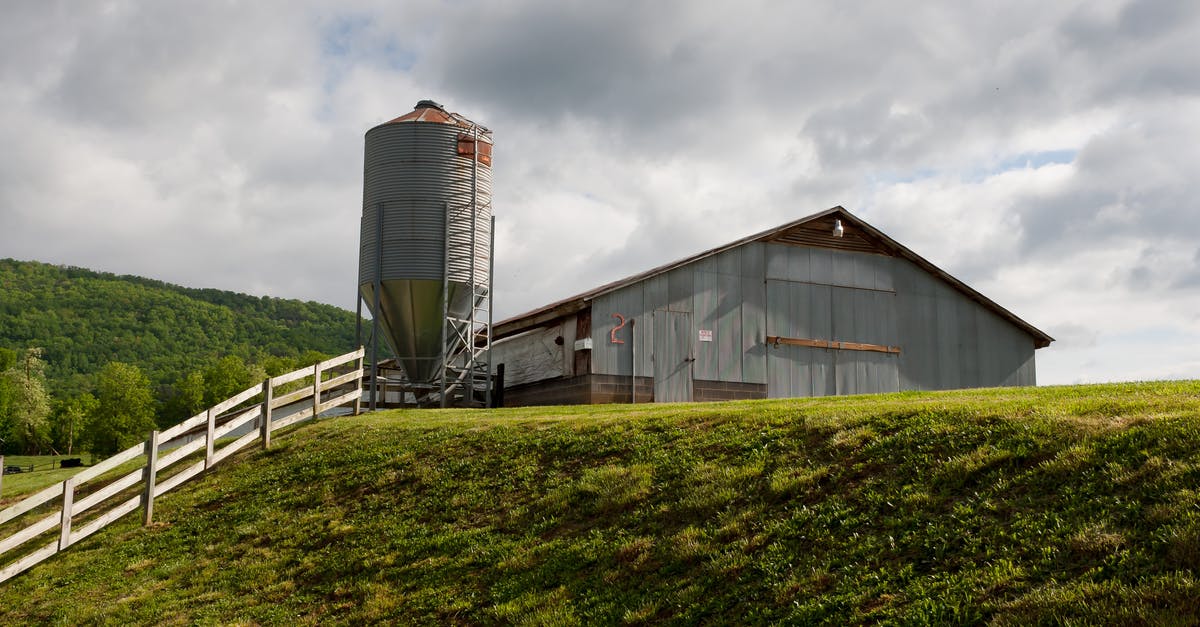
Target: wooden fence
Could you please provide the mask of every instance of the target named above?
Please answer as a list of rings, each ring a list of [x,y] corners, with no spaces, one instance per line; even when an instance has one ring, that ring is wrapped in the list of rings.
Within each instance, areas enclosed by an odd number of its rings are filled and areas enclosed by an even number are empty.
[[[166,430],[152,432],[146,443],[138,444],[0,511],[0,530],[11,521],[34,520],[0,541],[0,583],[14,576],[91,535],[125,515],[142,508],[144,525],[151,523],[155,499],[259,439],[264,449],[270,446],[271,433],[336,407],[352,404],[354,416],[361,412],[363,348],[262,382]],[[141,457],[144,465],[99,487],[97,478]],[[257,428],[218,447],[219,441],[256,420]],[[57,530],[57,537],[41,547],[30,549],[28,543]],[[198,460],[185,467],[176,464],[194,455]],[[291,411],[277,420],[272,415],[282,409]],[[57,503],[50,512],[36,512],[53,502]],[[300,382],[311,377],[313,382],[291,390]]]

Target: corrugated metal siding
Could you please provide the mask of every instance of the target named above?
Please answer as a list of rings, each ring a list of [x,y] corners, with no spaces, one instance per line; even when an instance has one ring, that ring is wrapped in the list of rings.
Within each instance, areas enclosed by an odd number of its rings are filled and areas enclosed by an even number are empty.
[[[766,283],[766,331],[768,335],[784,335],[790,331],[793,317],[788,314],[791,308],[791,288],[793,284],[783,280],[768,279]],[[790,346],[768,347],[767,357],[768,397],[788,396],[796,387],[793,383],[796,377],[793,366],[797,358],[797,353]],[[777,251],[768,251],[768,269],[771,265],[772,253]],[[786,254],[781,257],[786,259]]]
[[[639,315],[637,323],[639,340],[638,351],[638,372],[650,376],[653,370],[654,330],[652,315],[654,311],[667,309],[669,302],[669,292],[668,277],[665,273],[631,287],[630,289],[636,289],[639,285],[644,291],[644,309]]]
[[[897,262],[895,276],[898,334],[901,340],[901,352],[899,356],[900,384],[901,389],[926,390],[936,388],[936,344],[928,339],[936,336],[936,318],[932,295],[919,291],[929,285],[918,281],[914,274],[918,270],[912,264]],[[914,338],[926,338],[915,342]]]
[[[855,260],[856,254],[839,251],[830,251],[832,262],[833,284],[842,286],[863,287],[855,283]]]
[[[709,258],[706,271],[698,269],[695,273],[695,294],[693,306],[695,314],[696,366],[694,376],[698,379],[743,382],[742,284],[742,278],[738,276],[740,264],[739,255],[733,251]],[[699,341],[700,331],[709,331],[712,335],[712,341]]]
[[[1021,385],[1036,385],[1036,370],[1033,350],[1029,351],[1027,360],[1021,369]]]
[[[787,280],[790,275],[789,262],[789,251],[791,247],[780,245],[760,245],[764,249],[765,259],[765,278],[770,279]]]
[[[696,358],[696,379],[766,384],[771,396],[825,395],[919,389],[942,389],[972,385],[1031,385],[1034,381],[1033,338],[904,259],[824,249],[807,249],[776,244],[750,243],[602,296],[593,301],[593,367],[595,373],[629,375],[629,346],[611,345],[608,333],[617,321],[610,316],[615,311],[636,318],[639,375],[653,372],[655,341],[652,314],[658,309],[694,313],[687,341]],[[850,341],[901,346],[900,355],[787,346],[765,347],[766,335]],[[714,342],[698,342],[698,330],[712,330]],[[819,283],[821,279],[845,284]]]
[[[936,291],[934,301],[936,305],[937,335],[934,339],[937,345],[938,367],[938,389],[949,389],[961,387],[961,370],[959,360],[960,353],[959,348],[960,344],[957,301],[949,289],[943,288]]]
[[[471,198],[472,159],[457,155],[458,136],[464,130],[456,125],[409,122],[377,126],[366,133],[365,144],[363,209],[360,227],[360,285],[373,283],[375,267],[375,240],[378,207],[383,204],[383,279],[420,279],[441,280],[445,258],[443,247],[446,234],[446,205],[467,206]],[[481,162],[477,170],[476,185],[479,201],[476,215],[475,282],[486,283],[490,234],[491,167]],[[470,211],[464,220],[452,221],[450,228],[451,246],[466,247],[465,255],[456,255],[468,262],[450,269],[450,281],[470,282]]]
[[[719,304],[717,309],[714,341],[718,350],[718,368],[716,380],[735,382],[743,382],[742,307],[741,278],[735,275],[719,274],[716,277],[719,293]]]
[[[899,328],[896,313],[892,259],[888,257],[819,249],[804,250],[797,254],[768,245],[767,316],[767,335],[858,342],[885,345],[899,345]],[[780,346],[768,348],[768,395],[778,397],[895,391],[900,387],[897,356],[882,353]],[[841,285],[818,284],[817,280],[827,280]]]
[[[755,356],[762,360],[762,321],[743,324],[744,308],[754,313],[756,302],[761,302],[761,277],[746,279],[740,276],[743,252],[735,249],[698,262],[665,275],[660,275],[596,298],[593,302],[593,368],[597,374],[629,374],[627,347],[611,344],[609,333],[617,321],[611,317],[614,312],[636,319],[638,351],[638,374],[648,374],[653,367],[654,330],[650,318],[656,309],[695,313],[689,337],[696,355],[695,377],[699,379],[738,382],[765,383],[763,379],[744,381],[745,361],[753,362]],[[700,330],[712,331],[713,342],[698,342]],[[761,271],[762,264],[751,261],[748,268]],[[691,289],[683,289],[684,282],[691,279]]]
[[[1015,326],[905,260],[894,259],[897,296],[896,323],[901,336],[900,375],[902,389],[951,389],[980,386],[1035,385],[1034,366],[1034,338]]]
[[[830,285],[834,284],[833,251],[820,248],[815,248],[810,251],[810,266],[811,280],[813,283]]]
[[[766,358],[767,352],[765,344],[766,331],[765,256],[765,245],[760,243],[752,243],[732,250],[739,252],[742,300],[741,310],[742,332],[742,380],[746,383],[766,384],[767,380]]]
[[[693,306],[695,327],[691,336],[691,341],[695,342],[694,355],[696,359],[694,366],[694,377],[703,380],[718,380],[718,348],[716,338],[717,309],[720,303],[720,288],[717,274],[697,269],[694,273],[694,295]],[[713,334],[713,341],[698,342],[698,335],[701,330]],[[698,266],[712,264],[697,264]]]
[[[651,326],[646,318],[646,311],[643,300],[643,290],[639,284],[625,289],[616,291],[594,301],[592,309],[592,368],[594,373],[629,376],[632,372],[633,342],[638,341],[634,336],[642,334]],[[626,320],[625,326],[618,330],[616,338],[623,343],[613,343],[612,331],[622,323],[612,314],[621,314]],[[644,374],[648,372],[639,365],[638,372]],[[627,322],[631,319],[635,321],[632,327]]]
[[[686,265],[671,271],[667,273],[668,285],[668,310],[681,312],[692,312],[694,288],[694,265]]]
[[[983,385],[980,375],[980,362],[983,357],[980,344],[977,321],[978,311],[978,306],[971,302],[964,299],[958,298],[956,302],[958,309],[957,318],[959,326],[959,363],[961,370],[960,386],[965,387],[979,387]]]
[[[804,248],[768,242],[765,246],[766,272],[763,278],[876,290],[894,291],[895,258],[880,255],[850,252],[821,248]]]

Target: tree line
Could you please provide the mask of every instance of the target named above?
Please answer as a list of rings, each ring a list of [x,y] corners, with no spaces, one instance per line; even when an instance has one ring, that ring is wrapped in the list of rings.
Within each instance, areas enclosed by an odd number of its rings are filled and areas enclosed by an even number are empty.
[[[119,276],[80,268],[0,258],[0,347],[14,349],[41,347],[46,364],[47,383],[53,391],[86,387],[107,362],[117,361],[138,366],[155,387],[172,385],[183,375],[217,356],[235,355],[248,363],[261,363],[273,357],[292,359],[309,349],[334,356],[355,348],[355,313],[317,302],[254,296],[219,290],[187,288],[136,276]]]
[[[326,354],[310,351],[292,359],[274,358],[264,363],[248,363],[233,355],[211,360],[205,367],[187,372],[171,385],[158,388],[167,392],[167,396],[157,395],[149,377],[136,365],[120,362],[108,362],[95,376],[93,386],[54,397],[47,391],[46,366],[41,348],[17,350],[0,348],[0,452],[8,454],[77,454],[80,450],[99,455],[115,453],[144,440],[150,431],[174,425],[271,376],[276,376],[327,358]]]
[[[100,455],[120,450],[144,439],[150,430],[171,426],[262,380],[354,349],[355,314],[336,307],[314,302],[253,296],[212,289],[192,289],[140,277],[115,275],[79,268],[0,258],[0,453],[73,453],[84,449]]]

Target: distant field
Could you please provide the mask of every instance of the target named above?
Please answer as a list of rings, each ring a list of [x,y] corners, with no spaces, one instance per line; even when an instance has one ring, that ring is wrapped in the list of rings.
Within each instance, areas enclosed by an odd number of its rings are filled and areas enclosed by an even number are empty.
[[[4,466],[20,466],[24,472],[5,475],[0,486],[0,506],[21,496],[34,492],[63,480],[82,470],[82,467],[64,469],[59,467],[60,460],[78,458],[86,465],[91,465],[93,458],[89,453],[71,455],[52,455],[38,456],[8,455],[4,456]]]
[[[127,519],[0,587],[0,624],[152,623],[447,624],[509,623],[922,624],[1193,624],[1200,621],[1200,382],[1171,382],[724,403],[520,409],[397,411],[311,423],[277,439],[272,451],[252,451],[158,501],[152,528]]]

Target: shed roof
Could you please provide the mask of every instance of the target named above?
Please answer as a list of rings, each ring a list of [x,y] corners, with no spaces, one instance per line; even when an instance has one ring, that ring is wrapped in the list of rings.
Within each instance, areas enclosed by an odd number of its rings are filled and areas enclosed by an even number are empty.
[[[881,253],[904,258],[946,282],[965,296],[997,314],[1034,337],[1036,348],[1044,348],[1052,342],[1053,338],[917,254],[840,206],[829,209],[729,243],[595,288],[506,319],[494,324],[493,337],[499,339],[550,323],[562,317],[587,309],[595,298],[694,262],[752,242],[779,242],[801,245],[829,247],[852,251]],[[834,221],[841,219],[846,233],[840,239],[829,236]]]

